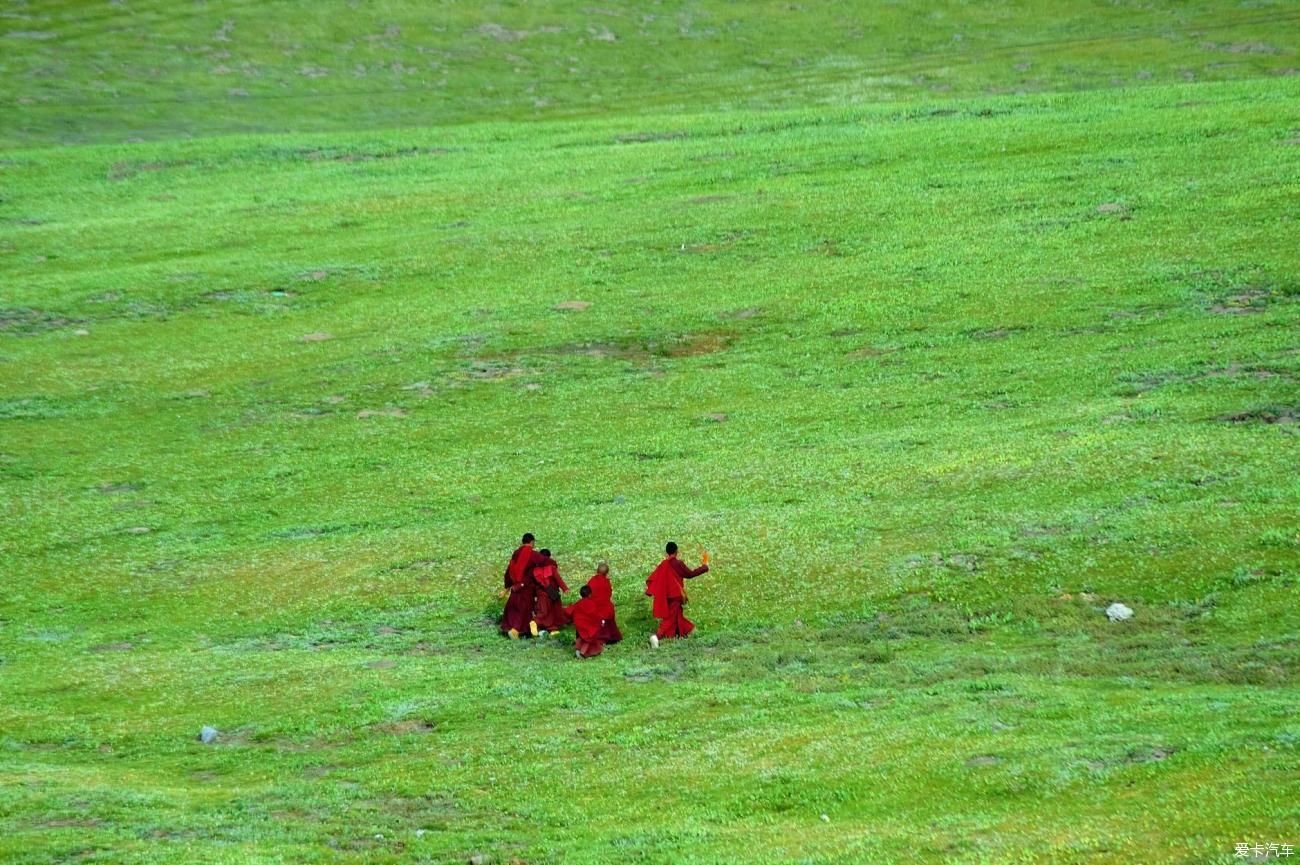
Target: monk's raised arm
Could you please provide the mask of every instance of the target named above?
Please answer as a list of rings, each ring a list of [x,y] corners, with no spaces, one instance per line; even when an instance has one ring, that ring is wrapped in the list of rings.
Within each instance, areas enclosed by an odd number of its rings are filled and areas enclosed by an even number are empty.
[[[691,569],[683,562],[677,559],[673,559],[673,569],[681,579],[692,579],[709,571],[709,565],[702,565],[696,569]]]

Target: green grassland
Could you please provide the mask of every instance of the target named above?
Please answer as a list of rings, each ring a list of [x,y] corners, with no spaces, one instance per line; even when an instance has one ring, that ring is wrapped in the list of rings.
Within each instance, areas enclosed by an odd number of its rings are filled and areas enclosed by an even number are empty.
[[[1300,844],[1300,440],[1300,91],[1297,4],[643,4],[193,4],[10,3],[0,29],[0,586],[0,861],[123,863],[1232,863],[1237,842]],[[523,530],[554,550],[571,584],[608,558],[626,642],[578,663],[569,637],[514,644],[496,634],[501,569]],[[652,650],[644,579],[670,537],[715,566],[690,588],[697,636]],[[1112,600],[1136,610],[1124,624],[1103,615]],[[419,68],[396,84],[391,63]]]

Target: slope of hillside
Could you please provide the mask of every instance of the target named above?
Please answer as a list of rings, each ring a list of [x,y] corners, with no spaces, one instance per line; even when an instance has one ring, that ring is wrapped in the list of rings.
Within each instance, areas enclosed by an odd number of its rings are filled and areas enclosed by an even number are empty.
[[[1295,236],[1300,188],[1300,78],[1271,74],[1289,49],[1275,32],[1230,82],[1153,80],[1112,90],[1062,73],[1048,93],[1001,94],[986,51],[954,67],[953,91],[859,105],[829,89],[748,95],[737,64],[710,76],[723,96],[696,111],[663,110],[639,96],[628,113],[520,121],[505,102],[488,100],[495,121],[373,130],[384,100],[359,110],[339,92],[320,103],[320,131],[180,137],[299,124],[264,112],[204,116],[201,102],[175,104],[147,122],[134,112],[24,113],[0,164],[0,860],[17,863],[328,862],[1180,863],[1237,861],[1234,844],[1300,844],[1300,727],[1297,723],[1300,309]],[[535,531],[575,584],[608,558],[626,642],[577,663],[570,638],[514,644],[496,635],[500,570],[520,532]],[[691,589],[696,637],[652,651],[644,579],[669,537],[715,564]],[[33,32],[72,33],[118,60],[146,48],[72,4],[11,8]],[[776,24],[786,7],[699,5],[775,51],[816,51],[819,30]],[[506,5],[448,12],[445,39],[458,41],[485,21],[550,36],[545,13]],[[208,31],[285,8],[208,3],[170,24],[178,34]],[[19,38],[4,80],[61,52],[62,38]],[[405,5],[337,8],[339,28],[379,14],[411,36]],[[1287,10],[1178,6],[1198,27]],[[1057,17],[1061,28],[1108,25],[1100,8]],[[185,91],[197,65],[187,53],[166,80]],[[112,78],[125,94],[146,92],[130,64]],[[551,8],[569,33],[597,13]],[[1112,624],[1103,611],[1116,600],[1135,609],[1133,620]],[[590,63],[611,43],[590,37],[579,58]],[[544,51],[530,34],[492,46]],[[74,64],[45,94],[89,75]],[[662,47],[666,63],[704,63]],[[939,5],[930,14],[993,14]]]
[[[296,0],[178,4],[152,0],[105,4],[12,2],[0,31],[0,105],[8,116],[2,141],[71,143],[243,132],[340,131],[481,121],[851,104],[963,95],[1019,93],[1292,75],[1299,69],[1300,5],[1292,0],[1156,3],[1061,0],[1040,3],[956,2],[853,4],[830,2],[635,2],[471,3],[321,3]]]

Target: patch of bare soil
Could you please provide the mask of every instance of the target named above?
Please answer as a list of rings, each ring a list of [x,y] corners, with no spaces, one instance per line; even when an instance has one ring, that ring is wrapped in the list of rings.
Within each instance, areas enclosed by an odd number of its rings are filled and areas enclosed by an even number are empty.
[[[301,340],[305,342],[320,342],[329,340],[333,338],[331,334],[323,332],[314,332],[306,334],[301,337]]]
[[[43,310],[28,308],[9,308],[0,310],[0,333],[18,335],[24,335],[53,330],[84,323],[82,319],[67,317]]]
[[[479,381],[493,381],[506,379],[523,374],[525,370],[521,367],[515,366],[505,363],[489,360],[481,360],[471,364],[465,375],[469,379]]]
[[[395,417],[399,418],[407,416],[407,412],[400,408],[375,409],[377,410],[366,409],[358,411],[356,417],[361,418],[384,417]]]
[[[1000,340],[1012,335],[1026,331],[1028,329],[1023,326],[1010,326],[997,328],[968,331],[964,334],[972,339],[987,340]]]
[[[1208,308],[1209,312],[1220,315],[1237,315],[1258,313],[1264,310],[1272,299],[1272,292],[1262,288],[1250,288],[1243,291],[1228,295]]]
[[[1096,213],[1103,215],[1108,215],[1121,220],[1127,220],[1131,219],[1131,214],[1126,205],[1116,202],[1108,202],[1100,204],[1096,208]]]
[[[1289,425],[1295,424],[1300,417],[1300,407],[1270,407],[1250,410],[1220,417],[1220,420],[1236,424],[1256,423]]]
[[[663,344],[660,353],[666,356],[676,358],[701,356],[722,351],[730,347],[730,338],[725,335],[703,333],[685,336],[670,340]]]
[[[900,349],[888,347],[866,346],[847,353],[849,358],[862,359],[887,355],[898,351]]]
[[[579,300],[570,300],[558,303],[552,308],[558,311],[584,311],[593,306],[591,302]]]
[[[107,175],[107,179],[111,181],[120,181],[129,179],[146,172],[156,172],[172,168],[187,166],[194,164],[189,160],[173,160],[169,161],[118,161],[112,165]]]
[[[763,309],[759,307],[749,307],[725,312],[719,314],[719,318],[726,320],[745,320],[757,317],[763,314]]]
[[[407,719],[405,720],[397,721],[374,725],[371,729],[377,732],[393,735],[419,735],[433,732],[436,728],[436,724],[420,719]]]

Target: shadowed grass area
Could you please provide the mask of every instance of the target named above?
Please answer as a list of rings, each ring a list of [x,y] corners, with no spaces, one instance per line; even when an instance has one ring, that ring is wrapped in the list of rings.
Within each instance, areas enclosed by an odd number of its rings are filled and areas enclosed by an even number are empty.
[[[19,863],[74,862],[971,862],[1232,862],[1235,842],[1298,843],[1297,680],[1299,286],[1294,238],[1299,79],[1271,74],[1295,49],[1277,28],[1222,78],[1106,90],[1057,43],[1061,74],[1022,94],[995,94],[994,44],[965,54],[951,93],[863,93],[871,106],[811,85],[749,98],[743,64],[677,47],[653,28],[724,13],[703,3],[620,30],[631,7],[609,7],[616,43],[587,30],[580,62],[596,64],[611,44],[698,70],[729,96],[685,112],[647,95],[625,113],[574,118],[575,89],[529,124],[503,99],[456,97],[457,120],[484,110],[496,121],[377,130],[383,98],[356,115],[336,92],[317,123],[176,105],[159,116],[158,142],[113,143],[147,114],[25,112],[0,161],[0,574],[0,858]],[[553,549],[571,585],[608,558],[626,642],[577,663],[569,637],[515,644],[496,636],[500,571],[523,530]],[[397,5],[337,9],[339,29],[383,13],[401,31],[363,44],[457,45],[472,37],[540,63],[552,13],[569,34],[588,25],[563,8],[450,7],[427,34]],[[42,93],[89,79],[94,52],[67,55],[68,39],[124,57],[162,57],[153,46],[71,4],[11,8],[51,38],[7,35],[6,71],[67,62]],[[670,537],[693,562],[707,548],[715,569],[690,585],[697,637],[652,651],[644,579]],[[243,15],[283,16],[290,7],[203,6],[182,20],[145,3],[129,19],[158,39],[244,32]],[[763,6],[725,7],[737,35],[794,55],[832,38]],[[921,58],[942,40],[912,20],[996,12],[931,6],[880,11],[906,57]],[[1207,4],[1143,11],[1224,33],[1291,7],[1230,11]],[[164,79],[192,97],[201,53],[180,50]],[[1071,6],[1057,25],[1118,33],[1098,9]],[[345,51],[343,36],[305,24],[295,41]],[[112,78],[126,97],[147,85],[129,64]],[[1173,48],[1143,61],[1166,71],[1186,62]],[[196,133],[275,128],[279,133],[176,137],[191,122]],[[805,3],[817,26],[849,12]],[[1106,620],[1113,600],[1136,610],[1129,623]]]

